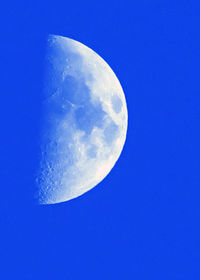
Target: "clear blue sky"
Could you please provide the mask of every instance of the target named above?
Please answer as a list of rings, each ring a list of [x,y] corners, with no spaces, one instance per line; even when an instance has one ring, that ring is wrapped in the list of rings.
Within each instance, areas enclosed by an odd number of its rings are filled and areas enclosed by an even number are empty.
[[[151,280],[177,280],[200,279],[200,230],[199,226],[200,214],[199,198],[200,168],[200,135],[199,131],[200,111],[200,87],[199,83],[200,45],[199,33],[200,27],[200,9],[199,1],[111,1],[61,1],[10,1],[1,5],[0,18],[1,103],[0,172],[1,181],[0,196],[0,279],[38,280],[43,279],[90,280],[120,280],[124,279]],[[38,135],[43,82],[43,61],[45,50],[45,39],[48,34],[62,35],[79,41],[90,47],[105,59],[119,78],[126,96],[129,115],[129,123],[127,139],[123,152],[115,167],[102,183],[86,194],[74,200],[61,204],[45,206],[35,205],[33,200],[34,186],[34,174],[38,161]]]

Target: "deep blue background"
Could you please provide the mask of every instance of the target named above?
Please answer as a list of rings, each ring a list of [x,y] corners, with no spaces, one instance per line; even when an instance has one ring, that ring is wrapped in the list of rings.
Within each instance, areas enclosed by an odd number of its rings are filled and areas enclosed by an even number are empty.
[[[0,8],[0,41],[1,81],[0,85],[1,99],[0,117],[1,121],[0,148],[0,279],[63,279],[70,280],[85,279],[89,280],[106,279],[151,279],[155,280],[200,279],[199,263],[200,259],[200,211],[199,198],[200,168],[199,164],[200,152],[199,146],[200,140],[199,126],[200,118],[200,43],[200,8],[197,1],[143,1],[69,1],[11,1]],[[41,92],[43,85],[43,64],[46,37],[49,33],[66,36],[79,41],[92,48],[106,60],[119,78],[126,96],[129,114],[129,123],[127,139],[122,155],[112,171],[101,184],[81,197],[66,203],[46,206],[38,206],[33,202],[34,184],[33,177],[38,161],[38,137],[40,117]]]

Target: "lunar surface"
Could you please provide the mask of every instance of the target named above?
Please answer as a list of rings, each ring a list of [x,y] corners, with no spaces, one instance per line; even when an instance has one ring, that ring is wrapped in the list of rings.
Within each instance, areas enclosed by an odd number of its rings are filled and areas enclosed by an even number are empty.
[[[126,136],[127,126],[127,110],[125,98],[121,85],[112,70],[102,58],[89,48],[82,44],[74,40],[64,37],[51,35],[48,39],[48,45],[46,57],[46,69],[43,108],[43,115],[41,129],[41,157],[39,171],[36,179],[38,188],[39,203],[44,204],[52,204],[67,201],[83,194],[101,182],[114,166],[123,148]]]

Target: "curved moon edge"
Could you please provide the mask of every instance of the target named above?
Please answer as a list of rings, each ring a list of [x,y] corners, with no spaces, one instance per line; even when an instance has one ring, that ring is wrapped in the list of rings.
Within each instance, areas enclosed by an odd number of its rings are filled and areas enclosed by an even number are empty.
[[[43,106],[43,113],[41,135],[41,156],[40,165],[36,181],[38,189],[38,202],[41,204],[51,204],[63,202],[70,200],[79,196],[90,190],[102,181],[108,174],[115,164],[119,157],[123,148],[126,137],[128,116],[125,98],[122,88],[115,74],[104,60],[92,50],[84,45],[74,40],[56,35],[50,35],[48,41],[48,45],[46,61],[47,66],[46,71]]]

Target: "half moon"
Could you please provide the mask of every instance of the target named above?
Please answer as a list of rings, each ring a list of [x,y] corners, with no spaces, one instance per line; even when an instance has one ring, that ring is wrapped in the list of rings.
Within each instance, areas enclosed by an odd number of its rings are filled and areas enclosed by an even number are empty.
[[[79,196],[86,192],[101,182],[114,166],[122,151],[126,137],[127,127],[127,110],[125,98],[122,88],[117,78],[109,66],[102,58],[89,48],[82,44],[74,40],[59,36],[51,35],[48,39],[48,45],[46,59],[46,69],[41,136],[41,157],[39,170],[37,178],[37,184],[39,192],[39,202],[42,204],[52,204],[66,201]]]

